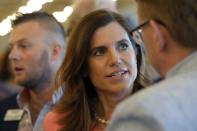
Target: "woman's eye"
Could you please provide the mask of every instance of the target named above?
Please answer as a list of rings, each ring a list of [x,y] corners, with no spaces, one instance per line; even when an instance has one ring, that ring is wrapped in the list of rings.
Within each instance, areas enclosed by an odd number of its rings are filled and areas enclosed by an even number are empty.
[[[104,50],[100,49],[96,50],[95,50],[93,54],[95,56],[100,56],[104,54]]]
[[[126,49],[130,46],[126,43],[121,43],[118,45],[118,49],[122,51],[124,50],[128,50]]]
[[[103,55],[106,51],[106,48],[104,47],[98,47],[94,49],[93,49],[91,54],[94,56],[99,56]]]

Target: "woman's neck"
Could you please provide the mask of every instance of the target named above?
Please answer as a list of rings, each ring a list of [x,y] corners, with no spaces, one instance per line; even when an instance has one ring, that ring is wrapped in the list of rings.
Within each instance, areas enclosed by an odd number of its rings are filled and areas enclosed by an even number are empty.
[[[115,96],[107,94],[107,95],[102,93],[98,93],[98,96],[99,98],[104,111],[102,114],[96,114],[100,117],[106,120],[110,120],[111,118],[111,116],[114,110],[118,104],[128,96],[129,95],[123,96],[117,96],[117,95]]]

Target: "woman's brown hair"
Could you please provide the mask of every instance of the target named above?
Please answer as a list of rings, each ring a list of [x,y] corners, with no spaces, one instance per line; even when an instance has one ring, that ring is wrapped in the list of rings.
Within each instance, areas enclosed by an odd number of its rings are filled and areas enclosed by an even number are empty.
[[[95,112],[99,110],[98,106],[102,106],[98,98],[95,88],[89,79],[86,75],[87,67],[87,62],[90,45],[90,42],[94,33],[97,29],[106,25],[112,22],[117,22],[125,29],[129,36],[129,32],[130,28],[129,23],[118,14],[113,12],[102,10],[99,10],[92,12],[82,18],[72,31],[68,41],[67,51],[63,62],[58,72],[56,79],[56,87],[62,86],[64,90],[64,93],[61,99],[54,109],[56,112],[66,114],[58,121],[62,128],[59,130],[66,131],[89,131],[95,127]],[[138,45],[135,44],[131,38],[131,42],[133,47],[136,51],[138,68],[139,69],[141,62],[141,55],[139,51]],[[134,84],[133,92],[135,92],[141,88],[138,81],[139,73]]]

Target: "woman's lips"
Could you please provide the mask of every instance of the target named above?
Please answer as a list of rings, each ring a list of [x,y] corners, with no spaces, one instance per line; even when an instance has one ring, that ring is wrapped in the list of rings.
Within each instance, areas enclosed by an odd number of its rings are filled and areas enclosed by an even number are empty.
[[[109,77],[121,76],[129,72],[127,71],[129,70],[122,70],[120,71],[116,71],[112,73],[109,75],[106,76]]]

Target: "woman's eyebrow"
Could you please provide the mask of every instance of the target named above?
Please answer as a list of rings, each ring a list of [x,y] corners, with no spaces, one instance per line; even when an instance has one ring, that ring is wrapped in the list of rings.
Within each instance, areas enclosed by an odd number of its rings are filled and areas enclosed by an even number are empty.
[[[95,47],[91,49],[90,48],[90,52],[94,52],[93,51],[102,49],[102,50],[107,48],[103,45],[100,46]]]
[[[124,43],[130,42],[126,39],[124,38],[120,40],[115,43],[123,43],[126,42]]]

